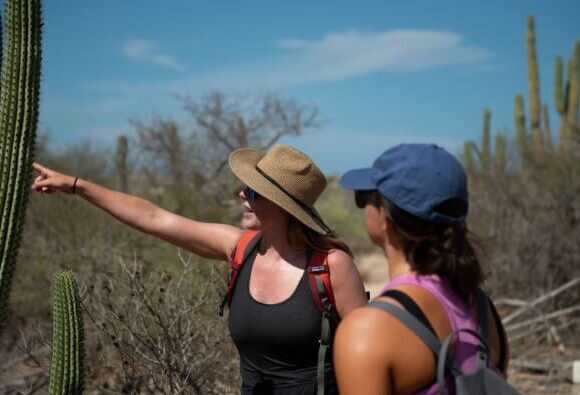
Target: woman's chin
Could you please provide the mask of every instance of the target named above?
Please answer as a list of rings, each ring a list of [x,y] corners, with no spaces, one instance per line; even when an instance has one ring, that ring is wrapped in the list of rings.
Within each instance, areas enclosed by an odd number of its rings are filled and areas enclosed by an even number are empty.
[[[253,212],[245,212],[242,217],[242,219],[241,224],[242,228],[250,230],[259,230],[260,228],[260,222]]]

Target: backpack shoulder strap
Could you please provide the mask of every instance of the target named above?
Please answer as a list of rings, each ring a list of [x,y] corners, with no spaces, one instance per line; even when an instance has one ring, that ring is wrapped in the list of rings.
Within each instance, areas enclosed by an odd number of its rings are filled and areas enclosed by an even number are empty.
[[[379,300],[374,300],[367,305],[369,306],[377,308],[386,312],[398,320],[419,337],[431,350],[438,357],[441,344],[437,336],[420,321],[407,311],[391,303]]]
[[[499,358],[497,367],[500,371],[505,372],[506,347],[505,348],[506,340],[506,334],[500,317],[494,304],[484,291],[479,288],[476,291],[476,297],[478,321],[477,331],[484,339],[487,338],[487,329],[489,320],[487,314],[487,305],[489,305],[494,319],[499,341]]]
[[[308,277],[313,298],[316,305],[321,312],[327,311],[334,315],[338,318],[332,286],[330,278],[330,271],[328,263],[328,252],[322,251],[312,251],[307,266]]]
[[[258,246],[261,239],[261,233],[258,231],[246,231],[239,240],[229,260],[230,268],[231,269],[228,281],[228,286],[227,291],[222,300],[219,307],[219,315],[223,317],[223,311],[226,303],[231,303],[233,292],[241,266],[243,265],[249,256],[255,249]]]
[[[487,338],[488,328],[487,305],[487,298],[484,292],[478,287],[475,291],[476,306],[477,312],[477,331],[483,338]]]
[[[396,289],[389,289],[381,295],[386,296],[391,298],[395,300],[399,303],[410,313],[416,318],[433,333],[435,333],[435,331],[425,315],[421,309],[415,301],[403,291]]]
[[[307,272],[312,295],[315,304],[322,314],[321,321],[321,330],[320,334],[317,367],[317,395],[324,395],[326,353],[331,344],[332,327],[338,324],[339,317],[336,308],[332,286],[330,279],[330,272],[328,262],[328,251],[309,251],[307,267]]]

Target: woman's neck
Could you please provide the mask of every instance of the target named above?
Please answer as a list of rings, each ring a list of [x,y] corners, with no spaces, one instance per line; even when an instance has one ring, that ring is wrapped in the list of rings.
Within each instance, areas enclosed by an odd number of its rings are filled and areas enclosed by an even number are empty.
[[[401,275],[414,273],[411,266],[402,250],[395,247],[391,244],[387,243],[384,249],[388,262],[389,277],[392,279]]]
[[[287,226],[277,226],[274,228],[266,227],[262,229],[262,239],[260,247],[260,253],[264,255],[268,255],[271,259],[276,260],[281,259],[287,262],[291,262],[296,261],[297,258],[304,254],[304,251],[298,251],[291,246],[288,240],[288,233]]]

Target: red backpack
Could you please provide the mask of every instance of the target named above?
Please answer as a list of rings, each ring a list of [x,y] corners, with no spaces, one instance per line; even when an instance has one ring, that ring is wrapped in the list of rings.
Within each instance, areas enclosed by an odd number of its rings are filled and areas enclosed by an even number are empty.
[[[317,374],[318,386],[317,394],[324,394],[324,368],[326,356],[326,352],[331,342],[331,327],[336,327],[339,321],[339,317],[336,307],[330,279],[330,273],[328,263],[328,253],[323,251],[311,251],[307,265],[307,271],[313,300],[322,315],[321,326],[320,346],[318,356],[318,370]],[[233,295],[233,292],[240,269],[250,255],[259,245],[261,238],[261,233],[258,231],[247,231],[240,239],[229,261],[231,269],[227,292],[220,305],[219,313],[222,317],[226,303],[230,306]]]

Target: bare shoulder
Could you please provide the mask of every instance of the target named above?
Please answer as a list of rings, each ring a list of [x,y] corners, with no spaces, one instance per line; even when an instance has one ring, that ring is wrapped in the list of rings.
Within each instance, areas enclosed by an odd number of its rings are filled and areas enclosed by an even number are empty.
[[[342,319],[355,308],[365,304],[366,299],[363,282],[351,256],[344,251],[337,249],[329,250],[328,259],[328,264],[330,271],[330,278],[338,312]]]
[[[344,251],[340,249],[331,249],[328,253],[328,264],[331,270],[335,269],[340,270],[348,270],[355,267],[354,260],[349,254]]]
[[[375,308],[366,306],[353,309],[341,322],[336,333],[335,346],[339,355],[348,355],[348,358],[361,358],[368,362],[368,358],[379,361],[385,361],[385,351],[389,349],[387,342],[394,336],[385,336],[386,331],[385,326],[389,320],[389,316]]]

